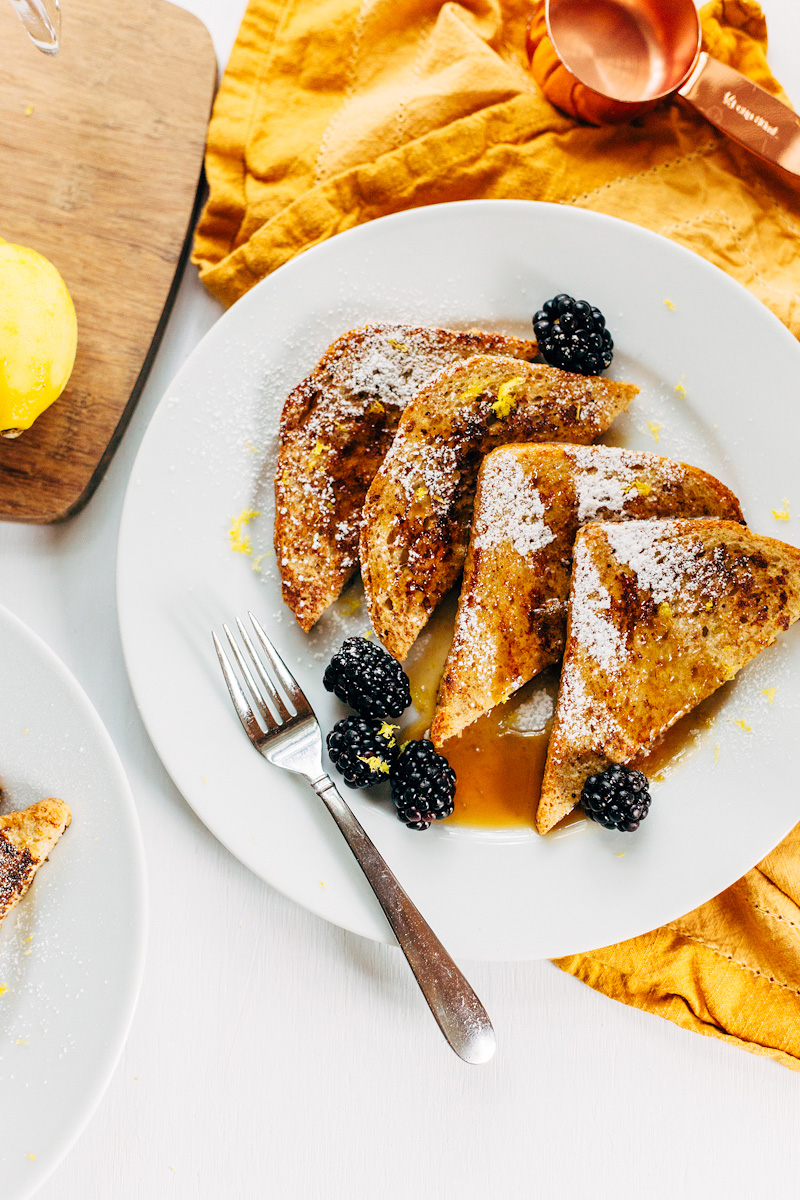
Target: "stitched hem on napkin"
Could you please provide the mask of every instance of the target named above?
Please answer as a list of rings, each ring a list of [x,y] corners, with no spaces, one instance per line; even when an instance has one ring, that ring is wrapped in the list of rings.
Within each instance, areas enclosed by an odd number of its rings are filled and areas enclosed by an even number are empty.
[[[610,998],[670,1021],[684,1029],[730,1043],[757,1055],[768,1057],[793,1070],[800,1071],[800,1057],[790,1049],[787,1028],[797,1028],[800,1014],[796,990],[768,978],[744,963],[735,961],[721,950],[677,932],[671,953],[659,944],[665,929],[640,939],[587,954],[571,956],[554,960],[555,965]],[[691,972],[698,987],[697,992],[672,980],[665,965],[673,955],[692,960]],[[646,950],[647,962],[641,967],[624,967],[607,959],[632,946],[652,939],[656,942]],[[731,1031],[744,1022],[752,1026],[753,1034]],[[791,1003],[781,992],[791,993]]]

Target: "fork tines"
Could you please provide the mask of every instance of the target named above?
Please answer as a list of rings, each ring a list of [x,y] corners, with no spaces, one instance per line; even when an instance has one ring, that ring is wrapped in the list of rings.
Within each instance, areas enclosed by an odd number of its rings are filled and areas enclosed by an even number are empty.
[[[270,641],[256,617],[248,610],[248,615],[257,640],[269,664],[265,666],[241,619],[235,620],[244,649],[243,654],[228,625],[222,625],[234,658],[267,731],[271,733],[295,718],[312,714],[310,706],[297,682]],[[236,711],[251,741],[261,739],[263,733],[217,634],[212,635],[219,662]]]

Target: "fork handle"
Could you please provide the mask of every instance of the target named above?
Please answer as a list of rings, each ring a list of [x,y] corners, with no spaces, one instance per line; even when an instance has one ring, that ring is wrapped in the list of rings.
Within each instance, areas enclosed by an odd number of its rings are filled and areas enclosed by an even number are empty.
[[[496,1043],[495,1034],[487,1013],[471,986],[403,889],[331,779],[326,775],[311,784],[326,806],[346,840],[375,894],[441,1031],[455,1053],[466,1062],[476,1064],[487,1062],[494,1054]]]

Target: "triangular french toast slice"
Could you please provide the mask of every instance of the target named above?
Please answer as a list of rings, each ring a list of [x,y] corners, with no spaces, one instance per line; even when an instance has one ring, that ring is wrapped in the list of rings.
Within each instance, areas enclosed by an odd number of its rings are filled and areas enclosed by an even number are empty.
[[[35,803],[23,810],[0,816],[0,922],[26,892],[38,870],[70,822],[72,815],[67,804],[61,800],[50,798]]]
[[[480,331],[463,332],[392,324],[372,324],[346,333],[332,344],[316,367],[286,398],[280,422],[280,443],[275,483],[276,501],[275,548],[282,579],[283,597],[306,633],[336,598],[357,567],[361,512],[367,490],[392,442],[403,408],[426,380],[451,363],[479,353],[529,359],[537,354],[536,342]]]
[[[800,617],[800,550],[731,522],[711,519],[589,523],[579,532],[575,542],[566,645],[559,692],[536,822],[539,833],[546,833],[575,806],[587,778],[612,763],[628,763],[647,751],[668,728],[723,684]]]
[[[644,452],[600,446],[523,444],[500,447],[485,458],[479,474],[470,543],[466,560],[452,647],[442,676],[430,735],[437,747],[504,700],[545,667],[560,660],[563,653],[573,545],[578,528],[588,521],[707,516],[742,521],[738,499],[718,480],[698,468]]]
[[[446,369],[427,383],[405,410],[392,446],[366,495],[360,547],[362,575],[369,612],[375,632],[391,654],[402,661],[438,602],[458,579],[466,555],[478,470],[483,456],[500,445],[517,442],[593,442],[631,402],[638,389],[634,385],[568,373],[549,366],[480,356]]]

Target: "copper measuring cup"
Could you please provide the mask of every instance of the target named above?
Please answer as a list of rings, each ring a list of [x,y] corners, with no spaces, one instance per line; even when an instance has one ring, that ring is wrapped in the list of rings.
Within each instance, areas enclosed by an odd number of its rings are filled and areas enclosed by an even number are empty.
[[[702,51],[700,22],[693,0],[545,0],[547,30],[559,60],[580,82],[603,97],[634,106],[676,93],[684,98],[711,123],[752,152],[800,177],[800,118],[791,109],[738,72]]]

